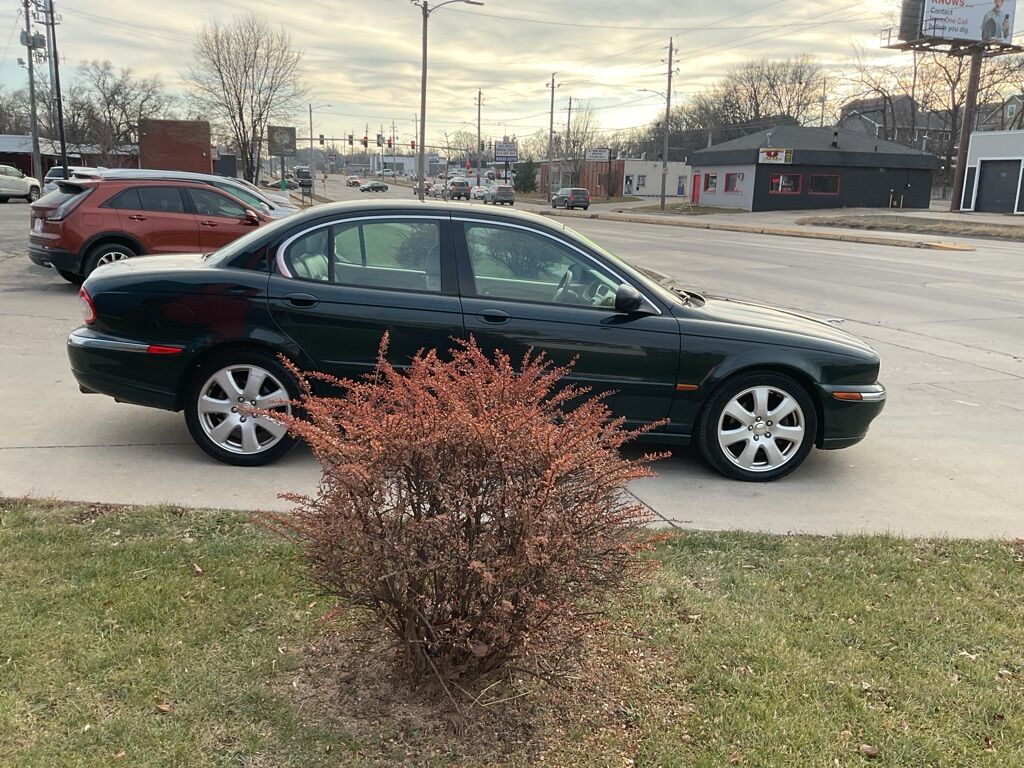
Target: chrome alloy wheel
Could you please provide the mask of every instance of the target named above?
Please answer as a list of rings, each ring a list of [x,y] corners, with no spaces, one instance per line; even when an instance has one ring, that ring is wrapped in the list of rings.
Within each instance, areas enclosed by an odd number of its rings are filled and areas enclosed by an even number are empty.
[[[119,261],[127,260],[131,254],[116,250],[112,250],[105,253],[97,259],[96,266],[101,266]]]
[[[265,409],[291,415],[290,398],[287,390],[279,380],[264,368],[250,364],[242,364],[223,368],[212,375],[200,390],[197,406],[199,422],[205,434],[221,448],[232,453],[249,455],[263,452],[280,442],[288,433],[284,426],[266,417],[255,417],[244,412],[244,407]]]
[[[795,398],[787,392],[774,386],[757,386],[742,391],[729,401],[720,416],[717,429],[719,446],[726,458],[738,467],[751,472],[770,472],[786,464],[797,454],[806,436],[806,424],[803,411]]]

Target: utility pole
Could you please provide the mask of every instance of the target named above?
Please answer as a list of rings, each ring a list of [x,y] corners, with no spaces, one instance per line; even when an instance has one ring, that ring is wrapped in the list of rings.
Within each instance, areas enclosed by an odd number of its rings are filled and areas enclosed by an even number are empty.
[[[25,29],[24,33],[27,50],[27,64],[29,80],[30,114],[30,128],[32,143],[32,175],[40,180],[40,185],[42,185],[43,174],[41,166],[41,158],[39,142],[39,135],[35,86],[35,77],[34,64],[36,47],[31,25],[31,17],[29,9],[29,0],[24,0]]]
[[[425,137],[427,90],[427,65],[428,43],[428,20],[430,11],[428,3],[424,0],[421,7],[422,15],[422,51],[421,74],[421,95],[420,106],[419,139],[417,165],[419,177],[418,186],[418,199],[422,202],[425,198],[426,162],[425,149]]]
[[[61,147],[61,159],[63,170],[63,177],[66,181],[69,177],[67,150],[63,114],[63,107],[60,82],[59,65],[59,56],[55,31],[56,23],[55,12],[52,0],[46,0],[47,13],[46,20],[49,27],[53,74],[54,80],[52,85],[56,106],[58,134]]]
[[[821,127],[825,127],[825,108],[827,96],[826,97],[827,78],[823,74],[822,79],[821,113]]]
[[[572,97],[569,97],[568,106],[568,110],[567,129],[564,155],[568,157],[571,150],[571,128],[572,106]],[[561,167],[560,163],[560,183],[562,179]],[[570,185],[573,181],[570,174]]]
[[[951,200],[950,211],[955,212],[961,210],[964,190],[968,150],[976,109],[983,55],[983,48],[979,47],[972,51],[967,90],[964,107]]]
[[[550,103],[549,140],[548,144],[547,159],[548,170],[547,179],[549,190],[550,193],[550,181],[552,168],[553,152],[553,144],[554,132],[553,128],[554,122],[554,111],[555,89],[560,86],[555,83],[555,77],[557,73],[552,73],[551,79],[550,83],[545,85],[551,90]]]
[[[478,89],[478,93],[476,101],[477,111],[477,164],[476,185],[480,186],[480,169],[482,152],[481,121],[482,91]]]
[[[668,165],[670,121],[673,67],[673,39],[670,37],[668,52],[668,66],[665,115],[662,162],[662,173],[660,203],[660,209],[664,212],[666,205],[666,191],[668,171]]]

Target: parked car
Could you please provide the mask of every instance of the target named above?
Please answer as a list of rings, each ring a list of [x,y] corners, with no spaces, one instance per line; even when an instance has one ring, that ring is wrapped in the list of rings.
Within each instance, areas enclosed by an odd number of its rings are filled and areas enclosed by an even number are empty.
[[[346,180],[346,187],[356,187],[361,186],[364,182],[360,177],[356,176],[348,176]]]
[[[63,166],[58,165],[50,168],[44,176],[43,183],[42,192],[46,193],[56,189],[58,181],[64,178],[63,170]],[[101,175],[101,170],[93,167],[79,166],[68,166],[68,178],[95,178]]]
[[[551,204],[552,208],[556,208],[560,206],[566,209],[574,209],[578,207],[588,210],[591,200],[591,196],[588,190],[584,188],[570,188],[566,187],[558,190],[551,198]]]
[[[481,185],[477,185],[472,187],[470,193],[471,199],[476,200],[484,200],[487,192],[487,187]]]
[[[56,189],[32,204],[28,253],[33,263],[53,268],[69,282],[80,283],[99,266],[141,255],[213,251],[273,219],[267,214],[253,210],[238,199],[206,184],[170,179],[124,179],[103,178],[61,181]]]
[[[388,191],[389,185],[381,181],[371,181],[363,184],[359,187],[359,192],[383,192]]]
[[[388,360],[400,367],[421,349],[448,349],[455,339],[473,337],[489,355],[500,349],[517,361],[531,348],[560,366],[575,359],[572,382],[606,395],[609,408],[628,428],[658,422],[644,438],[665,445],[697,444],[708,463],[724,475],[741,480],[768,481],[784,476],[801,464],[813,447],[842,448],[859,442],[884,405],[886,391],[878,381],[879,357],[867,344],[831,325],[787,311],[709,296],[656,281],[571,230],[534,215],[480,208],[468,212],[445,203],[390,202],[326,204],[256,230],[209,255],[158,256],[110,265],[93,273],[79,292],[85,324],[70,334],[67,346],[72,371],[82,391],[101,393],[131,403],[183,412],[193,440],[212,457],[234,465],[268,464],[288,451],[294,441],[272,417],[252,417],[238,410],[238,403],[288,413],[300,387],[276,356],[285,355],[299,367],[349,379],[371,369],[383,334],[389,333]],[[508,271],[508,254],[517,255],[516,272]]]
[[[448,189],[448,195],[450,199],[470,199],[470,194],[471,186],[465,178],[454,178],[449,180],[447,187]]]
[[[515,194],[512,186],[505,184],[492,184],[487,188],[486,193],[483,199],[485,203],[503,204],[514,205],[515,201]]]
[[[279,196],[266,194],[245,180],[213,174],[207,174],[191,172],[148,169],[86,169],[92,176],[85,174],[84,178],[94,177],[97,172],[100,178],[117,179],[165,179],[203,183],[214,187],[238,199],[255,210],[265,213],[272,218],[280,218],[297,213],[300,209],[289,200]],[[80,177],[76,171],[75,177]]]
[[[25,175],[21,170],[9,165],[0,165],[0,203],[7,203],[10,198],[22,198],[29,202],[33,202],[41,196],[41,185],[37,179]]]
[[[291,178],[286,177],[284,181],[286,191],[287,190],[294,190],[299,188],[298,182]],[[281,186],[281,179],[274,179],[276,180],[271,180],[264,185],[267,189],[276,189],[280,190]]]

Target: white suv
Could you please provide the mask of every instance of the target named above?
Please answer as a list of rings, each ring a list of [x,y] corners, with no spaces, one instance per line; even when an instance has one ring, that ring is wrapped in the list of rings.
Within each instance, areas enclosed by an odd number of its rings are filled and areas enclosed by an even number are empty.
[[[41,187],[37,179],[25,176],[19,169],[6,165],[0,165],[0,203],[6,203],[10,197],[23,198],[30,203],[39,199]]]

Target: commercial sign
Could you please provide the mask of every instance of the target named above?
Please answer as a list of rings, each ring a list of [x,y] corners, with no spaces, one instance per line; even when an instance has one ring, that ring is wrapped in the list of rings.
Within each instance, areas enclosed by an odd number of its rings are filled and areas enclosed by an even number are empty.
[[[296,150],[296,129],[293,127],[271,126],[268,129],[268,135],[269,155],[276,156],[290,157],[295,156]]]
[[[1016,0],[925,0],[921,29],[922,37],[975,42],[1001,42],[1009,44],[1013,35]]]
[[[517,143],[513,141],[494,141],[494,158],[496,162],[509,162],[513,163],[518,162],[518,150]]]
[[[610,150],[606,148],[587,149],[585,155],[585,160],[607,162],[610,158]]]
[[[767,148],[759,148],[758,164],[791,164],[793,160],[793,149]]]

